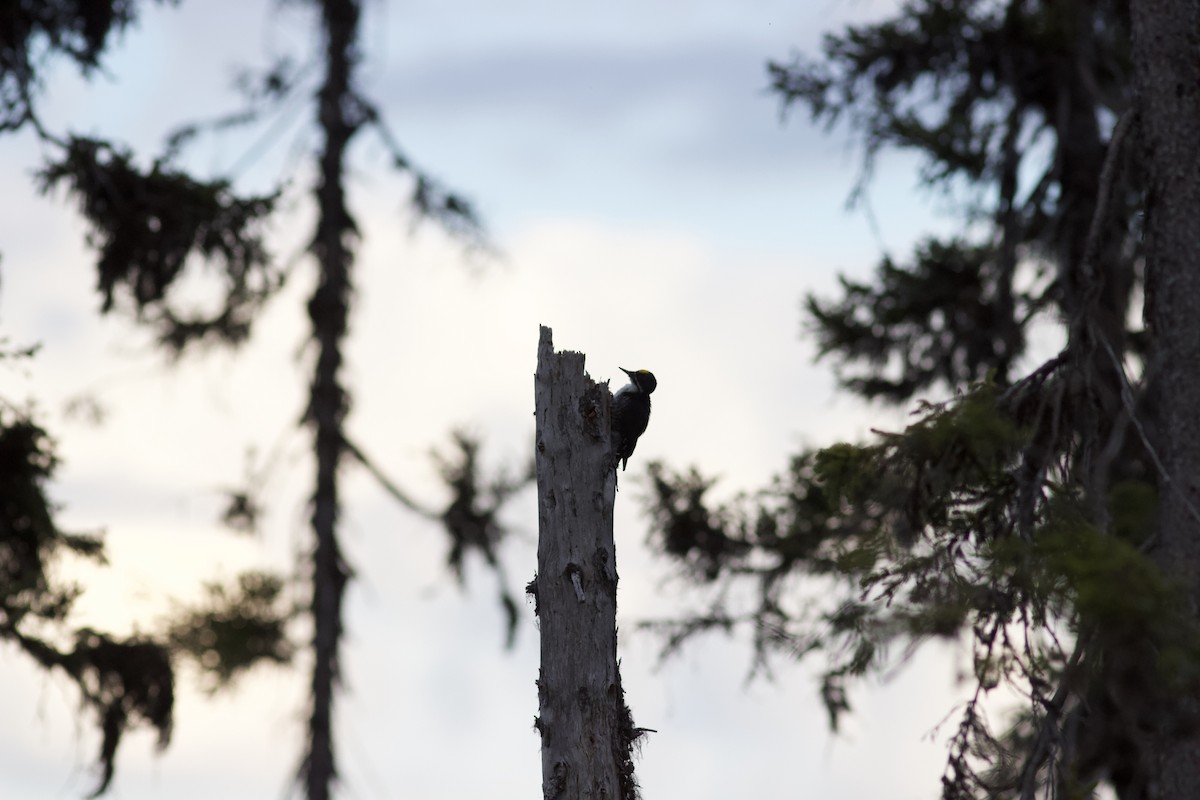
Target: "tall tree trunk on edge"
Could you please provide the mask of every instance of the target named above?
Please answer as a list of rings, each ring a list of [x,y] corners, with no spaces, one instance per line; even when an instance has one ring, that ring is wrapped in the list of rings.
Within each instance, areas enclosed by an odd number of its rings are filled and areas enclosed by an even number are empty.
[[[301,770],[308,800],[328,800],[337,773],[332,738],[334,696],[338,680],[343,596],[350,572],[340,551],[337,535],[339,461],[344,450],[343,425],[349,402],[339,376],[342,340],[346,334],[355,225],[346,207],[344,189],[344,163],[348,144],[363,120],[354,118],[358,106],[351,83],[360,13],[358,0],[324,0],[319,3],[326,40],[326,77],[318,96],[319,123],[324,139],[317,196],[320,218],[311,248],[319,263],[319,281],[308,308],[317,347],[317,359],[306,420],[315,429],[316,479],[311,520],[314,533],[312,614],[314,627],[313,646],[312,706],[309,727],[308,751]]]
[[[1135,0],[1131,5],[1140,120],[1150,183],[1146,221],[1147,321],[1155,343],[1151,364],[1160,388],[1162,442],[1158,443],[1169,479],[1161,486],[1159,535],[1154,554],[1161,565],[1186,588],[1193,612],[1200,603],[1200,523],[1195,510],[1200,503],[1200,315],[1196,312],[1200,297],[1200,43],[1200,4],[1194,0]],[[1160,798],[1200,798],[1200,737],[1195,728],[1162,723],[1153,736],[1150,796]],[[1199,707],[1194,696],[1181,701],[1181,713],[1194,720]]]

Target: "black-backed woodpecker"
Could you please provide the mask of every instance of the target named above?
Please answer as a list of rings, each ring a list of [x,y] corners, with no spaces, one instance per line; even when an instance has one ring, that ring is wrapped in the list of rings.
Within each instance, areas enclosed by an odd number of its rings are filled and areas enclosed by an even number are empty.
[[[623,471],[627,465],[627,461],[634,451],[639,437],[647,428],[651,409],[650,394],[655,390],[657,383],[655,376],[647,370],[630,371],[620,367],[630,378],[630,383],[621,388],[614,397],[611,409],[611,438],[614,456],[621,464]]]

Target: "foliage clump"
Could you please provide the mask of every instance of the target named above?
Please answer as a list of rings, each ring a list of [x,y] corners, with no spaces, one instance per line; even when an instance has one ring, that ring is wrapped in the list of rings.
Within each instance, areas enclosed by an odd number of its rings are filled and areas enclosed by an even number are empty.
[[[61,532],[54,520],[54,508],[45,491],[58,463],[50,437],[28,413],[0,404],[0,640],[8,641],[45,669],[65,674],[77,687],[84,705],[95,717],[101,733],[99,764],[101,776],[95,794],[104,793],[112,780],[118,748],[126,731],[141,724],[156,729],[161,747],[170,741],[174,698],[174,675],[169,651],[163,642],[144,636],[120,638],[92,629],[69,631],[69,616],[81,591],[76,585],[55,578],[53,567],[66,554],[103,563],[103,546],[99,536]]]
[[[86,73],[96,69],[113,36],[121,32],[135,21],[139,4],[136,0],[7,0],[0,14],[0,132],[16,129],[30,122],[35,122],[33,97],[41,85],[40,75],[45,57],[51,54],[66,56]]]
[[[282,283],[264,243],[265,225],[275,206],[277,195],[238,197],[225,180],[201,181],[158,160],[145,172],[134,166],[130,154],[99,140],[71,137],[62,156],[45,167],[40,176],[44,192],[64,185],[77,199],[92,228],[88,243],[97,250],[98,287],[104,313],[112,310],[121,291],[135,314],[156,328],[161,342],[177,353],[193,342],[211,338],[235,345],[246,339],[256,312]],[[217,310],[209,315],[176,311],[167,301],[168,293],[193,258],[217,265],[224,292]]]
[[[169,624],[167,639],[174,650],[195,660],[211,681],[210,690],[228,687],[235,678],[261,663],[289,664],[295,650],[287,632],[287,624],[295,615],[280,605],[285,586],[279,575],[255,571],[240,574],[232,587],[214,581],[205,584],[203,602],[191,607],[180,608]]]

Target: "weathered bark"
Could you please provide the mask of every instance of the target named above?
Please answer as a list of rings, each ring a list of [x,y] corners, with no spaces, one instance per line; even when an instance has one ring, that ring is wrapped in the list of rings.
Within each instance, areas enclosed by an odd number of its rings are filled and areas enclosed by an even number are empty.
[[[1193,611],[1200,603],[1200,523],[1195,510],[1200,503],[1200,317],[1196,312],[1200,296],[1200,139],[1200,4],[1194,0],[1136,0],[1131,5],[1139,115],[1149,182],[1146,229],[1147,288],[1146,320],[1154,340],[1151,367],[1157,377],[1162,438],[1159,447],[1169,477],[1160,488],[1160,524],[1154,555],[1164,569],[1186,587]],[[1153,762],[1148,796],[1160,798],[1200,798],[1200,736],[1194,726],[1159,724],[1149,748]],[[1178,713],[1193,719],[1198,709],[1195,697],[1184,697],[1177,705]]]
[[[336,536],[339,506],[338,466],[345,447],[342,427],[348,408],[348,398],[339,375],[342,360],[341,347],[346,330],[351,287],[349,273],[353,260],[352,239],[355,227],[344,200],[344,162],[349,143],[362,121],[356,117],[352,78],[360,12],[358,0],[324,0],[315,4],[321,9],[326,41],[326,77],[318,97],[319,124],[325,139],[320,159],[320,182],[316,190],[319,219],[311,249],[319,262],[319,282],[308,307],[318,351],[306,421],[313,427],[317,465],[311,524],[314,532],[312,613],[314,626],[313,649],[312,704],[308,735],[308,750],[302,766],[302,778],[308,800],[328,800],[337,772],[333,746],[332,725],[335,692],[339,676],[339,649],[342,632],[342,602],[349,573]]]
[[[634,728],[621,685],[617,659],[616,604],[617,577],[613,525],[616,479],[610,447],[610,394],[606,386],[594,383],[584,372],[584,354],[573,352],[554,353],[550,329],[541,327],[535,389],[536,419],[536,457],[539,509],[538,573],[527,589],[534,597],[541,635],[538,730],[542,739],[543,798],[574,800],[635,797],[631,747],[639,732]]]

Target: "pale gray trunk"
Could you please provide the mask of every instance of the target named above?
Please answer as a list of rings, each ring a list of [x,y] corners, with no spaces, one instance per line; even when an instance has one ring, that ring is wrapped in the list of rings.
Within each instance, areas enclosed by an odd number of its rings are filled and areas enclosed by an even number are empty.
[[[534,596],[541,634],[541,668],[538,682],[539,712],[537,727],[542,739],[543,795],[546,800],[612,800],[636,796],[630,747],[638,735],[624,701],[617,661],[616,601],[617,576],[613,530],[616,479],[610,449],[610,394],[606,386],[595,383],[584,372],[584,354],[573,352],[554,353],[550,329],[541,327],[535,385],[536,425],[536,460],[539,506],[538,574],[527,590]]]
[[[1149,181],[1146,224],[1147,320],[1155,345],[1151,363],[1157,377],[1162,435],[1159,447],[1170,479],[1161,486],[1160,528],[1155,548],[1155,559],[1187,588],[1193,611],[1200,599],[1200,526],[1194,510],[1200,503],[1200,257],[1200,52],[1200,4],[1194,0],[1136,0],[1131,4],[1140,124]],[[1200,736],[1194,727],[1163,724],[1154,735],[1149,796],[1160,798],[1200,798]],[[1197,711],[1195,698],[1183,698],[1177,707],[1186,718]]]

